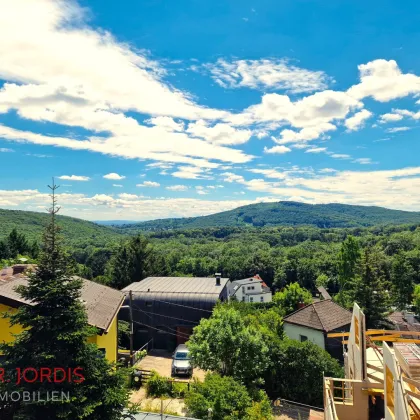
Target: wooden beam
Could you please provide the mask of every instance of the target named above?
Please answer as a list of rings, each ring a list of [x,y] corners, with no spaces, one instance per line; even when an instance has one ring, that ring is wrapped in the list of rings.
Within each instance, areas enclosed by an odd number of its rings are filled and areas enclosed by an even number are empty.
[[[327,336],[328,338],[345,337],[349,337],[350,335],[350,333],[348,332],[343,332],[341,333],[328,333]]]
[[[411,339],[403,338],[388,336],[384,335],[386,336],[375,337],[373,338],[372,336],[372,340],[377,341],[397,342],[408,343],[413,343],[420,344],[420,339]]]

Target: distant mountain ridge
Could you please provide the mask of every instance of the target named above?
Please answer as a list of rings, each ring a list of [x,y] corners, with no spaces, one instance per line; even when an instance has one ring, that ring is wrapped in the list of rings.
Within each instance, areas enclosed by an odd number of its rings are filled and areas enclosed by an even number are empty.
[[[158,230],[199,228],[231,226],[252,226],[256,227],[269,226],[298,226],[306,225],[321,228],[338,228],[365,227],[390,224],[420,224],[420,212],[413,212],[387,209],[382,207],[339,204],[310,204],[288,201],[261,203],[244,206],[231,210],[205,216],[186,218],[169,218],[115,226],[116,230],[131,231],[153,231]]]
[[[101,226],[96,223],[76,218],[58,215],[57,218],[58,224],[61,228],[61,233],[63,238],[67,244],[78,242],[101,244],[105,244],[112,240],[117,240],[123,236],[123,232],[119,231],[113,227]],[[14,210],[10,210],[0,209],[0,239],[8,235],[14,227],[20,232],[24,233],[29,240],[40,240],[45,227],[49,223],[49,213]]]

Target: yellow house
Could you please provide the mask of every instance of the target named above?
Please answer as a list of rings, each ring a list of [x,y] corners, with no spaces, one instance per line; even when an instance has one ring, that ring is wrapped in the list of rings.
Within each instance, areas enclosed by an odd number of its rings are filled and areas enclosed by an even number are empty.
[[[99,330],[98,334],[89,338],[89,342],[96,344],[110,362],[116,362],[118,354],[118,313],[124,300],[124,294],[119,291],[83,278],[82,299],[86,309],[89,324]],[[0,343],[9,342],[13,340],[13,335],[23,331],[20,326],[11,326],[8,319],[1,316],[5,313],[13,313],[19,306],[31,303],[23,299],[15,290],[17,286],[27,284],[28,278],[22,274],[14,275],[6,275],[4,271],[0,273]]]

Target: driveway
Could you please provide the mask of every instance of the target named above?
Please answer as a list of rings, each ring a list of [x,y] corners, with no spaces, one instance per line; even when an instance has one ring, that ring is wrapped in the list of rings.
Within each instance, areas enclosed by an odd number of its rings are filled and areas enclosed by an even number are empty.
[[[148,355],[141,360],[136,366],[137,368],[150,371],[155,370],[159,375],[167,377],[171,377],[172,353],[167,352],[163,350],[151,350]],[[193,374],[193,378],[197,378],[198,380],[203,381],[205,376],[206,372],[198,368],[194,368]],[[180,377],[176,377],[177,380],[188,382],[190,378]]]

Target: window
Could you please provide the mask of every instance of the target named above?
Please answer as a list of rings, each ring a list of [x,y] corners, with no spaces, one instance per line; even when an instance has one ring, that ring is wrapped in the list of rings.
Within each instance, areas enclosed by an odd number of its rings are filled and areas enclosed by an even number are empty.
[[[99,357],[97,358],[105,358],[106,354],[106,349],[104,348],[99,348],[98,351],[101,354],[97,356]]]
[[[242,302],[246,301],[245,300],[245,296],[242,297]]]
[[[242,289],[243,293],[245,293],[245,286],[243,286]]]
[[[252,304],[253,301],[253,297],[250,297],[250,301]]]
[[[260,302],[264,302],[264,298],[262,295],[260,298]]]
[[[300,335],[300,341],[303,342],[307,341],[308,339],[308,337],[303,335]]]
[[[248,285],[247,290],[251,290],[251,287],[249,286]]]
[[[153,302],[152,301],[148,301],[147,303],[146,301],[146,307],[152,307],[153,306]]]

